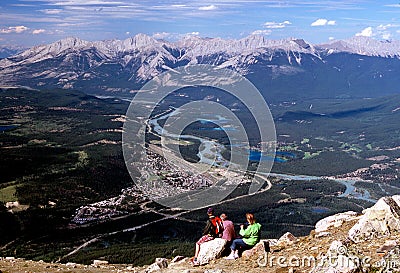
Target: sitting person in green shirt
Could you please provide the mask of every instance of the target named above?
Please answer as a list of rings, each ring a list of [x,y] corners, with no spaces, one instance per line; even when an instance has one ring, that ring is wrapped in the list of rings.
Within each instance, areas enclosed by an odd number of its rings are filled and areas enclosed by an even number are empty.
[[[231,254],[227,257],[224,259],[229,259],[231,260],[239,258],[239,250],[244,251],[242,250],[250,249],[256,244],[260,241],[261,226],[258,222],[257,224],[253,214],[249,213],[246,214],[246,219],[249,224],[245,230],[244,225],[241,225],[241,228],[239,233],[242,237],[241,239],[237,239],[233,240],[231,247]]]

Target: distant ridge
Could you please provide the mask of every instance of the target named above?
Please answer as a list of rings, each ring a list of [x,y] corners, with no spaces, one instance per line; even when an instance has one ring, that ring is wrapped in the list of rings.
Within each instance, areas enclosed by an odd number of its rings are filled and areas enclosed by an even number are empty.
[[[400,57],[400,41],[381,41],[366,37],[362,36],[355,36],[349,39],[334,41],[328,44],[322,44],[318,46],[321,49],[325,49],[329,51],[329,53],[342,52],[346,52],[351,53],[368,56],[387,57]]]
[[[21,85],[44,89],[58,88],[77,89],[92,93],[127,92],[138,89],[148,80],[163,72],[177,67],[195,64],[207,64],[232,69],[246,76],[265,93],[270,92],[285,95],[280,99],[285,99],[301,92],[309,97],[339,97],[362,97],[382,93],[382,95],[397,93],[400,82],[396,73],[400,68],[400,41],[379,41],[366,37],[354,37],[346,40],[334,41],[328,44],[314,45],[302,39],[292,38],[277,40],[269,40],[262,36],[252,35],[242,39],[203,38],[195,36],[189,36],[175,42],[157,40],[144,34],[139,34],[124,40],[86,41],[72,36],[47,45],[36,46],[15,55],[0,60],[0,85]]]
[[[11,46],[0,46],[0,59],[2,58],[6,58],[19,53],[27,49],[22,47],[17,46],[13,46],[9,45]]]

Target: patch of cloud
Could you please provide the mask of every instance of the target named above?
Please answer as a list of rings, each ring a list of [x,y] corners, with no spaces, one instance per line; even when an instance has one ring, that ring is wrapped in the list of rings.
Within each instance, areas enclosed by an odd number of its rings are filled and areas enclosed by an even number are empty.
[[[1,14],[1,18],[2,22],[8,22],[8,25],[20,25],[22,20],[26,25],[31,24],[43,24],[45,25],[39,27],[42,28],[49,27],[50,25],[64,22],[68,20],[68,18],[59,18],[56,16],[48,16],[44,15],[42,16],[38,16],[37,13],[9,13],[5,14]]]
[[[60,0],[56,1],[49,0],[46,2],[49,2],[57,6],[78,6],[76,5],[85,6],[90,6],[103,5],[108,6],[121,5],[126,4],[125,2],[113,1],[93,0],[86,0],[88,1],[83,0],[79,0],[61,1]]]
[[[218,9],[217,6],[213,5],[208,5],[210,6],[203,6],[198,8],[198,10],[206,11],[210,11]]]
[[[360,32],[355,34],[356,36],[375,37],[386,40],[390,40],[393,36],[390,29],[398,27],[400,25],[390,24],[381,24],[376,27],[374,27],[370,26],[365,28]],[[397,31],[397,33],[400,33],[400,31]]]
[[[331,36],[332,37],[327,38],[331,41],[336,39],[335,38]]]
[[[382,38],[386,40],[390,40],[392,36],[391,33],[387,32],[382,34]]]
[[[376,29],[380,31],[383,31],[393,27],[397,27],[397,25],[389,24],[385,24],[387,25],[380,24],[382,25],[379,25]]]
[[[84,23],[71,23],[68,22],[64,23],[56,24],[57,27],[63,28],[78,27],[83,26],[88,24]]]
[[[383,6],[388,7],[400,8],[400,4],[388,4]]]
[[[170,6],[173,8],[180,9],[185,8],[188,6],[184,4],[174,4]]]
[[[372,27],[368,27],[364,29],[361,32],[357,33],[356,32],[356,36],[372,37],[373,35],[373,31]]]
[[[35,7],[35,5],[31,4],[13,4],[10,6],[19,7]]]
[[[43,29],[36,29],[32,31],[32,34],[36,35],[39,34],[44,33],[47,31]]]
[[[41,12],[46,14],[51,15],[59,14],[63,11],[60,9],[43,9],[45,10],[40,10]]]
[[[321,26],[332,25],[336,25],[336,21],[332,20],[328,20],[323,18],[321,18],[311,23],[311,26]]]
[[[287,25],[291,25],[291,22],[286,20],[287,21],[281,22],[267,22],[263,24],[264,27],[270,29],[283,28],[287,26]]]
[[[0,29],[0,34],[4,34],[17,33],[22,33],[28,30],[29,28],[25,26],[13,26],[15,27],[11,27]]]
[[[200,34],[200,32],[189,32],[191,33],[186,33],[185,36],[199,36]]]
[[[166,32],[159,32],[155,33],[151,36],[155,39],[165,39],[171,37],[173,34]]]
[[[263,30],[256,30],[251,33],[253,35],[270,35],[272,31],[269,29],[265,29]]]
[[[273,29],[282,29],[286,27],[287,26],[292,24],[290,21],[286,20],[282,22],[273,22],[275,21],[266,22],[262,25],[265,29],[254,30],[251,34],[254,35],[269,35],[271,34]]]
[[[321,26],[326,25],[328,20],[326,19],[318,19],[312,23],[311,22],[311,26]]]
[[[179,34],[171,34],[171,37],[170,35],[169,40],[175,40],[190,39],[192,37],[200,37],[200,32],[196,31],[192,32],[181,34],[183,33]]]
[[[156,22],[175,22],[178,20],[191,19],[194,17],[208,17],[217,13],[221,15],[231,12],[227,9],[221,9],[220,6],[230,6],[222,0],[216,0],[215,2],[201,3],[195,3],[187,0],[167,1],[137,1],[117,0],[39,0],[44,3],[36,6],[36,11],[41,13],[44,16],[33,16],[22,9],[20,14],[13,14],[13,16],[24,16],[24,22],[41,22],[46,20],[58,23],[66,23],[83,22],[89,25],[93,23],[97,26],[101,23],[107,24],[111,19],[120,20],[138,20]],[[21,20],[17,20],[13,21],[5,19],[10,24],[20,24]],[[17,0],[17,2],[21,1],[28,2],[37,2],[38,0]],[[48,23],[45,28],[49,27]],[[63,27],[59,25],[56,27]]]
[[[311,9],[316,9],[321,10],[321,9],[334,11],[341,10],[358,10],[362,9],[357,1],[322,1],[314,0],[316,1],[311,0],[305,1],[282,1],[273,0],[264,2],[271,2],[266,4],[267,7],[274,8],[302,8],[307,7]]]
[[[390,24],[391,23],[384,25],[382,24],[376,27],[377,33],[377,35],[381,36],[382,39],[389,40],[392,38],[392,34],[389,29],[392,28],[398,27],[398,25]]]

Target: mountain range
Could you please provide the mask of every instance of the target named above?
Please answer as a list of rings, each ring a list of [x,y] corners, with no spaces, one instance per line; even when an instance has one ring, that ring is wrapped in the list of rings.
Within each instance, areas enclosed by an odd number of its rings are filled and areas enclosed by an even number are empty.
[[[18,46],[0,46],[0,59],[6,58],[24,51],[26,48]]]
[[[331,98],[374,97],[399,93],[400,78],[397,73],[400,69],[400,41],[381,41],[359,36],[326,44],[314,45],[302,39],[291,38],[279,40],[269,40],[262,36],[253,35],[242,39],[235,40],[190,36],[175,42],[154,39],[144,34],[139,34],[126,40],[86,41],[76,38],[67,38],[48,45],[36,46],[22,52],[0,60],[0,86],[27,86],[38,89],[51,89],[55,88],[83,90],[88,93],[126,96],[138,89],[148,80],[164,71],[193,64],[209,64],[234,70],[250,79],[268,100],[277,100],[323,98]]]

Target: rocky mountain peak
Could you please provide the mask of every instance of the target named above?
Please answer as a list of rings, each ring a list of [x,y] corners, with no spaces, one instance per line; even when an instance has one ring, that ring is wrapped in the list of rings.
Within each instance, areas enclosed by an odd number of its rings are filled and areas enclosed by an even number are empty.
[[[300,39],[294,39],[291,41],[295,43],[302,48],[303,48],[307,50],[312,48],[313,46],[305,41],[306,40]]]
[[[255,49],[264,47],[267,45],[267,41],[265,37],[261,35],[251,35],[249,36],[239,40],[238,42],[240,45],[249,49]]]
[[[38,48],[39,52],[45,53],[49,53],[55,55],[60,53],[66,50],[78,50],[91,45],[91,43],[87,41],[82,40],[76,37],[70,37],[63,39],[48,45],[36,48],[37,50]]]
[[[154,46],[159,44],[159,42],[153,38],[147,35],[141,33],[122,41],[123,45],[127,48],[131,47],[129,48],[135,49],[142,48],[150,46]]]
[[[355,36],[346,40],[334,41],[330,43],[326,44],[322,44],[317,47],[319,47],[326,50],[330,53],[345,52],[369,56],[392,57],[400,57],[400,41],[382,41],[367,37],[363,36]]]

